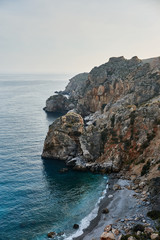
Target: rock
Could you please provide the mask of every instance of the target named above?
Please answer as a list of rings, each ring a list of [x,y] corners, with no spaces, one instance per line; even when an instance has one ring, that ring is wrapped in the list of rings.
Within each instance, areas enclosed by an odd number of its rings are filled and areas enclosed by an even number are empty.
[[[104,208],[102,211],[103,214],[108,214],[109,212],[108,208]]]
[[[137,176],[138,175],[132,174],[130,178],[132,182],[133,181],[136,180]]]
[[[118,240],[121,240],[122,238],[122,233],[118,238]]]
[[[137,236],[139,236],[143,233],[141,231],[137,231]]]
[[[121,186],[117,184],[114,184],[113,186],[113,190],[121,190]]]
[[[151,236],[151,240],[159,240],[160,238],[158,233],[152,233]]]
[[[145,184],[145,182],[141,182],[139,185],[139,188],[142,189],[144,188]]]
[[[133,228],[134,233],[135,232],[139,231],[144,232],[145,227],[143,225],[139,224],[135,225]]]
[[[108,198],[113,198],[113,195],[109,195]]]
[[[112,229],[112,233],[116,236],[118,236],[120,233],[121,232],[117,229]]]
[[[57,236],[61,236],[64,235],[64,232],[61,232],[57,233]]]
[[[47,234],[48,238],[54,238],[56,235],[56,233],[54,232],[50,232]]]
[[[69,169],[67,168],[63,168],[59,170],[60,173],[64,173],[69,171]]]
[[[112,224],[108,225],[104,228],[104,232],[108,232],[112,230],[112,225],[110,225]]]
[[[65,89],[62,93],[65,94],[67,94],[73,98],[73,97],[77,99],[81,96],[83,95],[83,93],[86,81],[88,80],[88,73],[81,73],[77,75],[70,79],[68,84]]]
[[[155,175],[153,179],[151,179],[150,183],[149,181],[149,185],[150,199],[154,210],[156,210],[157,213],[155,215],[154,211],[153,214],[151,214],[152,219],[155,219],[159,217],[157,216],[160,216],[159,204],[160,202],[160,177],[155,177]]]
[[[80,135],[83,133],[84,129],[84,125],[83,118],[78,114],[71,112],[66,114],[66,115],[59,118],[51,125],[50,124],[49,130],[47,136],[45,140],[42,156],[44,158],[50,158],[63,160],[67,160],[69,155],[73,157],[76,156],[77,153],[81,153],[80,145],[78,145]]]
[[[86,166],[82,165],[75,165],[73,168],[73,170],[84,172],[88,171],[87,170]]]
[[[78,229],[79,227],[79,225],[78,224],[74,224],[73,227],[74,229]]]
[[[160,217],[160,211],[157,209],[150,211],[147,213],[147,216],[154,220],[159,219]]]
[[[43,109],[47,112],[62,113],[64,113],[74,108],[75,106],[71,101],[67,99],[68,98],[64,96],[60,94],[61,95],[54,95],[50,97],[46,100],[46,107]]]
[[[54,112],[62,109],[67,110],[74,107],[74,111],[80,114],[78,118],[81,122],[82,131],[75,130],[75,124],[72,124],[72,118],[66,121],[67,125],[62,120],[56,120],[51,126],[45,142],[42,157],[51,158],[56,158],[67,161],[77,157],[82,157],[86,163],[93,164],[89,169],[95,172],[101,171],[104,172],[118,172],[122,169],[131,171],[128,175],[133,179],[135,184],[139,184],[136,190],[137,193],[148,188],[147,183],[147,179],[159,178],[160,134],[160,66],[160,58],[156,58],[152,61],[144,61],[134,57],[128,60],[122,57],[112,58],[106,63],[92,69],[89,74],[83,74],[72,79],[65,90],[48,101],[48,109],[52,110],[52,106],[55,106]],[[158,209],[159,193],[155,195],[156,189],[153,194],[155,198],[152,198],[156,208]],[[65,98],[62,94],[68,93],[70,98]],[[82,123],[83,119],[84,116],[86,121]],[[151,186],[149,192],[153,192]],[[81,166],[77,167],[81,170]],[[58,97],[61,100],[57,101]]]
[[[100,238],[100,240],[114,240],[115,238],[113,233],[103,232]]]
[[[150,227],[145,227],[144,231],[146,234],[150,234],[154,232],[154,229]]]
[[[131,236],[127,239],[130,240],[136,240],[136,238],[132,236]]]

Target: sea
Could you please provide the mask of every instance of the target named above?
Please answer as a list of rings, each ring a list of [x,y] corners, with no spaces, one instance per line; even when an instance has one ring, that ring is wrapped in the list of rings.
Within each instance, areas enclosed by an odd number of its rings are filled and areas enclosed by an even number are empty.
[[[63,239],[70,240],[83,233],[83,229],[87,227],[92,219],[97,215],[99,204],[106,192],[107,180],[107,176],[85,172],[79,172],[71,170],[65,173],[60,173],[60,169],[65,168],[65,162],[58,160],[45,160],[41,158],[44,141],[50,124],[61,115],[47,114],[43,111],[46,99],[56,91],[63,90],[72,76],[61,74],[62,75],[48,74],[1,74],[0,77],[0,240],[43,240],[48,239],[47,233],[53,231],[58,234],[54,239]],[[72,229],[75,223],[80,225],[78,230]]]

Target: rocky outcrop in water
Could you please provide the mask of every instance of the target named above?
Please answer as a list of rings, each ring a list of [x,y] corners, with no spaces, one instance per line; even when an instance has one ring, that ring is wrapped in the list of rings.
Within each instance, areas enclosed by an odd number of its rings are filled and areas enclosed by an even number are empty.
[[[155,177],[160,176],[160,170],[159,166],[160,162],[160,73],[160,58],[144,60],[141,60],[136,57],[128,60],[123,57],[112,58],[106,63],[98,67],[93,68],[89,74],[85,74],[88,79],[83,79],[81,83],[74,80],[70,81],[65,91],[71,95],[68,100],[75,103],[75,109],[78,114],[74,113],[70,113],[54,122],[50,127],[49,132],[46,139],[42,156],[44,157],[64,159],[68,162],[74,162],[78,167],[82,166],[92,171],[115,172],[119,171],[122,167],[138,175],[144,176],[148,174],[148,178],[152,178],[153,172]],[[70,115],[71,114],[81,122],[81,132],[74,130],[75,126],[72,122]],[[81,85],[76,85],[78,83]]]
[[[50,97],[46,100],[46,107],[42,108],[47,112],[60,113],[65,113],[70,110],[74,108],[75,106],[73,102],[65,96],[61,95],[63,94],[57,94],[59,95],[54,95]]]
[[[56,92],[58,94],[49,97],[46,102],[46,107],[42,108],[47,112],[60,113],[66,113],[66,112],[75,108],[76,108],[78,99],[84,95],[84,90],[86,80],[87,82],[88,77],[88,73],[81,73],[70,79],[69,82],[64,91]],[[70,96],[68,97],[64,96],[66,95]]]
[[[73,112],[71,112],[59,118],[51,125],[50,125],[48,133],[46,138],[42,155],[43,158],[54,158],[62,160],[66,160],[72,158],[76,156],[80,153],[81,149],[79,147],[79,138],[82,134],[84,130],[84,125],[83,118],[79,115]]]

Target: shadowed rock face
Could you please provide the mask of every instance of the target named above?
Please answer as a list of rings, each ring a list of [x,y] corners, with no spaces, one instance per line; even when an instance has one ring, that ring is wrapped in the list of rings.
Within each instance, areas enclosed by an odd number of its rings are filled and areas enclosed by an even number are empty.
[[[153,178],[150,182],[149,184],[149,188],[151,196],[151,202],[153,206],[154,211],[155,210],[159,210],[160,208],[160,177],[154,178],[154,175]]]
[[[127,61],[123,56],[118,58],[112,58],[106,63],[98,67],[93,68],[89,74],[88,79],[83,82],[83,90],[79,96],[75,89],[72,95],[72,100],[76,101],[76,111],[82,115],[74,114],[74,118],[79,119],[79,123],[82,131],[74,131],[75,127],[71,119],[65,116],[54,122],[50,127],[49,132],[45,141],[44,150],[42,156],[63,159],[68,161],[72,158],[79,157],[85,162],[86,169],[95,169],[105,171],[118,171],[123,167],[139,175],[144,175],[148,174],[151,179],[153,172],[155,177],[160,175],[159,165],[160,163],[160,59],[148,60],[141,60],[135,57]],[[67,89],[68,93],[71,86],[70,93],[72,92],[72,85],[68,85]],[[84,117],[84,124],[82,117]],[[69,119],[64,121],[63,119]]]

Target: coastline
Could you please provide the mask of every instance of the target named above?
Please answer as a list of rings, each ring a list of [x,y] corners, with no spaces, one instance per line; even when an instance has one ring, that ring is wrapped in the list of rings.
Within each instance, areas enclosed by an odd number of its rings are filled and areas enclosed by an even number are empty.
[[[113,185],[117,183],[118,182],[118,178],[114,177],[114,174],[110,174],[108,177],[108,187],[107,192],[105,196],[101,201],[100,203],[98,212],[96,217],[91,221],[89,226],[83,230],[83,234],[75,238],[72,239],[75,240],[81,240],[85,238],[83,237],[87,237],[93,230],[95,230],[101,220],[102,212],[102,210],[108,206],[111,202],[113,200],[112,198],[108,198],[108,196],[114,194]]]
[[[75,238],[71,238],[74,240],[92,240],[90,239],[99,240],[105,228],[108,224],[114,226],[114,229],[118,229],[119,233],[118,238],[122,234],[126,234],[130,228],[137,224],[141,224],[145,226],[155,227],[155,222],[147,217],[147,213],[151,208],[151,203],[147,202],[140,199],[142,193],[137,193],[133,190],[129,189],[129,187],[132,182],[131,180],[127,180],[119,178],[114,174],[110,174],[109,177],[109,187],[105,197],[100,203],[100,204],[97,216],[92,220],[87,228],[83,230],[83,234]],[[120,185],[122,190],[113,190],[114,183]],[[102,211],[104,208],[108,208],[109,212],[108,214],[103,214]],[[114,197],[107,197],[111,195]]]

